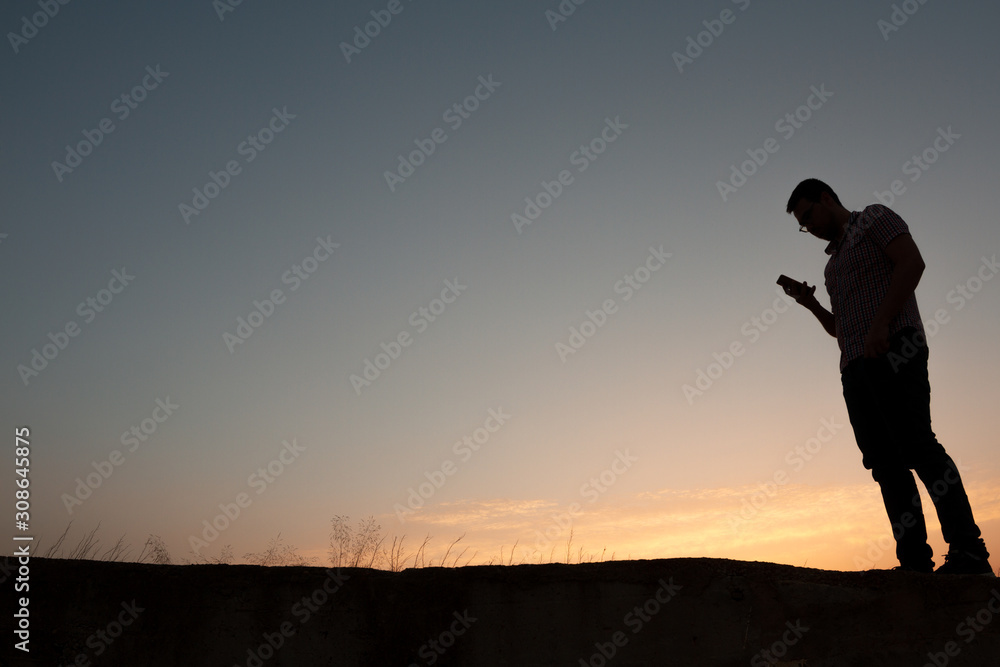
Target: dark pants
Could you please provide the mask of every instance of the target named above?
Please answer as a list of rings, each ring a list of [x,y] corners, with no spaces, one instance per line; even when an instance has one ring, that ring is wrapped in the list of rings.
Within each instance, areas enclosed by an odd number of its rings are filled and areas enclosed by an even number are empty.
[[[849,362],[842,372],[843,392],[857,443],[863,455],[863,464],[879,484],[896,543],[896,555],[903,566],[926,567],[931,559],[921,501],[911,470],[915,471],[933,500],[945,539],[952,549],[964,549],[979,553],[981,547],[980,530],[976,524],[958,469],[931,429],[930,406],[930,388],[927,371],[928,350],[923,335],[911,327],[891,336],[889,353],[873,359],[860,358]]]

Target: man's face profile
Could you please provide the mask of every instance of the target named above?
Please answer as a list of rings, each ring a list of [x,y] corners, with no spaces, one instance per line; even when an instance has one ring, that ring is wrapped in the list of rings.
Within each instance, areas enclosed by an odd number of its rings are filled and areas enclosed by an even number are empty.
[[[808,232],[821,239],[829,241],[835,238],[834,220],[831,207],[832,198],[825,192],[820,195],[820,200],[815,202],[804,198],[799,201],[793,210],[793,214],[800,225],[805,227]]]

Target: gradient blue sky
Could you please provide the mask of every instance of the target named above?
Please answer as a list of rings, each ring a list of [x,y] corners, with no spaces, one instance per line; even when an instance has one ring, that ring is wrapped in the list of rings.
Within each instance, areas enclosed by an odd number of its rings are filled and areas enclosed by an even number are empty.
[[[463,534],[477,563],[518,545],[517,556],[535,560],[563,551],[573,527],[573,550],[637,557],[715,556],[854,569],[888,529],[876,486],[861,465],[840,392],[837,345],[801,307],[771,313],[779,272],[822,285],[823,242],[799,232],[783,206],[793,186],[806,176],[828,180],[851,210],[861,209],[898,179],[906,189],[890,204],[908,223],[928,266],[917,292],[924,319],[945,313],[931,342],[934,430],[962,467],[976,515],[994,549],[1000,549],[1000,470],[996,465],[995,405],[1000,281],[985,281],[971,300],[955,295],[1000,248],[993,198],[1000,140],[994,31],[1000,9],[984,2],[926,2],[894,32],[880,30],[895,11],[891,2],[586,2],[554,29],[546,15],[559,2],[410,2],[348,63],[340,45],[390,3],[245,2],[222,16],[206,1],[178,3],[71,3],[3,57],[3,213],[0,244],[5,324],[0,333],[2,424],[32,428],[32,531],[49,543],[73,519],[75,535],[100,524],[104,541],[162,535],[175,558],[191,558],[190,539],[243,492],[251,503],[201,554],[258,551],[276,534],[308,554],[325,557],[332,515],[375,516],[387,532],[417,543],[430,534],[429,556]],[[406,181],[390,189],[384,176],[439,127],[447,137]],[[232,353],[223,338],[278,288],[285,301]],[[511,219],[566,169],[573,180],[531,225],[518,230]],[[61,181],[52,166],[106,118],[115,128]],[[562,359],[556,347],[610,298],[614,313],[576,353]],[[18,370],[72,320],[80,332],[27,383]],[[411,341],[371,385],[356,391],[350,380],[402,333]],[[70,513],[63,500],[116,449],[122,456],[110,477]],[[233,160],[239,173],[189,222],[179,209]],[[735,342],[744,350],[704,393],[689,400],[683,389]],[[769,159],[724,199],[716,186],[771,138]],[[135,278],[93,320],[77,304],[96,297],[122,267]],[[121,439],[167,399],[178,406],[134,452]],[[621,282],[660,248],[671,256],[628,300]],[[295,290],[287,272],[313,254],[320,238],[339,245]],[[124,119],[114,102],[158,69],[167,74]],[[252,159],[243,142],[272,122],[276,110],[295,116]],[[3,32],[19,32],[40,6],[20,0],[0,9]],[[480,91],[480,77],[499,84],[457,128],[445,111]],[[723,30],[680,72],[673,56],[708,26]],[[293,440],[303,448],[268,484],[251,477]],[[412,515],[393,513],[428,476],[446,480]],[[610,118],[620,133],[581,173],[580,148],[600,136]],[[954,138],[918,178],[911,162],[937,141],[940,131]],[[434,320],[421,325],[420,308],[435,308],[448,280],[464,287]],[[495,429],[476,452],[453,445],[486,425]],[[822,433],[826,442],[808,461],[788,454]],[[800,110],[815,89],[833,93],[813,111]],[[810,117],[791,133],[780,120],[797,112]],[[510,415],[498,429],[490,409]],[[760,507],[735,521],[750,499]],[[885,549],[872,563],[895,564]],[[781,472],[786,483],[760,491]]]

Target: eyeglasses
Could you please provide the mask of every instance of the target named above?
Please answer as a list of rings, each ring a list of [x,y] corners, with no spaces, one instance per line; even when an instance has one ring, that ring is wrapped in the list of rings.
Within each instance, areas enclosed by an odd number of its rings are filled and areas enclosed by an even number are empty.
[[[808,231],[807,226],[810,221],[813,207],[816,203],[814,201],[805,211],[802,215],[800,219],[799,231],[804,233]]]

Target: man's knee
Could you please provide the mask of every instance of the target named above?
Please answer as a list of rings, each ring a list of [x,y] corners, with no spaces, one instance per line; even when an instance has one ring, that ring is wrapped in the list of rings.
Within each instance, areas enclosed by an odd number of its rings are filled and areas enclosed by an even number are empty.
[[[909,476],[912,482],[912,476],[909,469],[902,465],[885,461],[881,461],[871,466],[870,470],[874,481],[880,484],[891,484],[897,482],[901,479],[905,481],[905,476]]]

